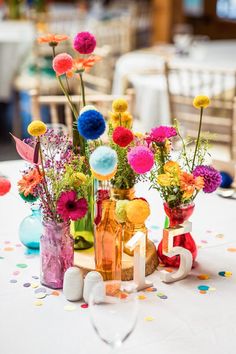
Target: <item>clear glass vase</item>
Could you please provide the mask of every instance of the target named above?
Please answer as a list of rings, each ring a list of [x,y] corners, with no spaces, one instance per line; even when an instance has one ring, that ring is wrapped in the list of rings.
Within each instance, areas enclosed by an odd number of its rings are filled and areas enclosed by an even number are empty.
[[[70,267],[73,266],[74,252],[74,242],[73,238],[70,233],[70,224],[66,222],[60,223],[53,221],[43,221],[43,233],[40,240],[40,255],[41,277],[41,283],[46,286],[55,289],[59,289],[63,287],[63,280],[65,271]]]
[[[174,208],[170,208],[167,203],[164,203],[164,209],[167,216],[169,220],[169,227],[174,228],[182,224],[190,218],[193,212],[195,207],[194,203],[179,206]],[[190,233],[186,233],[176,236],[175,236],[173,245],[175,247],[179,246],[189,250],[192,254],[193,258],[193,262],[196,258],[197,254],[197,247],[195,242]],[[180,261],[180,257],[179,255],[171,257],[166,257],[168,256],[163,255],[162,244],[163,242],[161,241],[158,246],[157,254],[162,264],[166,266],[175,267],[179,267]]]
[[[39,250],[40,238],[42,234],[43,228],[42,223],[42,219],[40,207],[37,205],[32,204],[31,207],[31,214],[23,219],[19,227],[19,238],[20,240],[28,249],[33,250]]]

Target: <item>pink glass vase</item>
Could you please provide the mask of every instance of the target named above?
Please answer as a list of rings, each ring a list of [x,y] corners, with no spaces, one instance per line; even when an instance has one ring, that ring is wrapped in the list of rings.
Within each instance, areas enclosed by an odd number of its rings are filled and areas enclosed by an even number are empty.
[[[186,205],[182,205],[174,208],[170,208],[167,203],[164,203],[164,208],[165,212],[169,219],[169,227],[174,228],[179,225],[182,224],[190,218],[193,212],[195,207],[194,203]],[[186,233],[174,237],[174,247],[182,247],[189,250],[192,254],[193,258],[193,263],[196,258],[197,254],[197,248],[195,242],[190,233]],[[163,241],[161,241],[158,246],[157,254],[161,262],[166,266],[175,267],[179,267],[180,261],[180,255],[170,257],[163,255],[162,245]]]
[[[43,233],[40,240],[40,261],[41,271],[41,283],[46,286],[55,289],[59,289],[63,287],[63,280],[65,271],[70,267],[73,266],[74,250],[74,241],[70,233],[70,224],[65,222],[59,223],[52,221],[43,221]]]

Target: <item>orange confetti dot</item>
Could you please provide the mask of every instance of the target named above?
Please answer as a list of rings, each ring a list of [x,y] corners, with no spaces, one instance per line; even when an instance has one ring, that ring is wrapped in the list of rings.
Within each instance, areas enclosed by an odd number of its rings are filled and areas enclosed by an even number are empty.
[[[199,293],[202,294],[206,294],[207,292],[208,291],[200,290]]]
[[[6,247],[5,246],[4,251],[13,251],[15,249],[12,247]]]
[[[211,277],[207,274],[201,274],[197,276],[198,279],[203,280],[207,280]]]
[[[232,248],[228,248],[227,251],[232,252],[236,252],[236,248],[234,247],[230,247]]]
[[[129,296],[125,293],[120,293],[119,298],[121,299],[125,299]]]
[[[57,291],[52,291],[51,295],[58,296],[61,294]]]
[[[174,272],[173,271],[173,269],[169,268],[165,268],[165,272],[166,271],[170,273]]]

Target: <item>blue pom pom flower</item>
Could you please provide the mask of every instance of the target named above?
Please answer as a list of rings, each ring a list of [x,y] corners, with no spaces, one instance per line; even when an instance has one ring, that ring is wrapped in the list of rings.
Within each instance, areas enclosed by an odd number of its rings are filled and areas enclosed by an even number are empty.
[[[113,172],[117,165],[117,154],[112,148],[105,146],[101,146],[97,148],[96,148],[92,154],[91,154],[89,162],[91,167],[97,174],[104,175],[104,176],[109,174]]]
[[[86,110],[79,116],[77,125],[78,129],[79,132],[81,136],[88,140],[94,140],[99,138],[105,131],[106,127],[105,120],[101,113],[96,110]]]

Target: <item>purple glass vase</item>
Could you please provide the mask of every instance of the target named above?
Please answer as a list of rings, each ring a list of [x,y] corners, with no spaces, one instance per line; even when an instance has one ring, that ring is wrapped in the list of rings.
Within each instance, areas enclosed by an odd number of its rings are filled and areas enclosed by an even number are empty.
[[[74,241],[70,233],[70,224],[66,222],[59,223],[52,221],[43,221],[43,233],[40,240],[40,253],[41,279],[41,283],[46,286],[55,289],[59,289],[63,287],[63,280],[65,271],[70,267],[73,266],[74,250]]]

